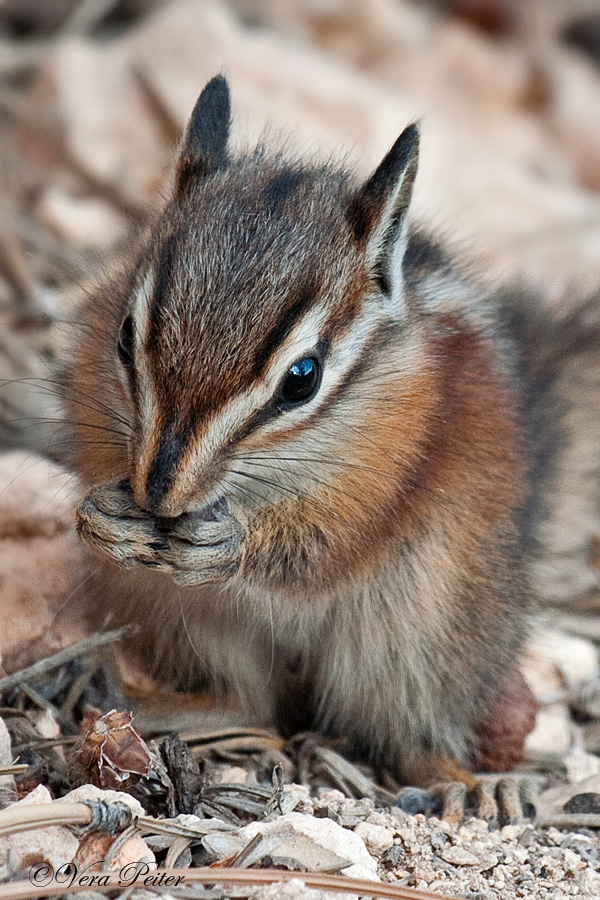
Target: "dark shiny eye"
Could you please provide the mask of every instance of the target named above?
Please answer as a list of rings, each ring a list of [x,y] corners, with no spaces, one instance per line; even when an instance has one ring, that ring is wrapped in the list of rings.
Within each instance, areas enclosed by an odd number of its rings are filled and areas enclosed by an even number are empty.
[[[290,367],[281,386],[279,398],[280,407],[285,409],[290,406],[306,402],[313,397],[320,385],[321,377],[321,367],[319,361],[313,357],[306,357],[299,360]]]
[[[118,352],[119,358],[122,364],[127,367],[133,366],[134,362],[133,356],[134,332],[132,316],[128,315],[124,320],[121,326],[118,338]]]

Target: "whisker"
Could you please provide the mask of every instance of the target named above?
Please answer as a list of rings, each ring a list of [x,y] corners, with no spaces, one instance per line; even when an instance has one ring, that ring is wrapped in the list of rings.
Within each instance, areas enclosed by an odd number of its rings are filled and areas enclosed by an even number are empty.
[[[272,487],[276,490],[282,493],[284,492],[313,505],[315,508],[319,509],[336,518],[341,519],[338,513],[329,507],[314,498],[307,496],[301,492],[287,487],[269,479],[267,479],[262,476],[253,475],[249,473],[236,470],[229,470],[237,475]]]
[[[104,411],[107,416],[121,423],[130,430],[133,430],[131,425],[127,420],[101,401],[68,383],[63,383],[53,379],[37,377],[29,377],[20,379],[7,379],[0,383],[0,385],[14,383],[29,384],[54,396],[60,397],[69,392],[69,397],[70,401],[90,410],[96,412]],[[74,395],[79,395],[94,404],[90,406],[85,404]],[[51,387],[57,389],[52,391]]]
[[[19,422],[24,422],[33,426],[36,423],[54,424],[58,426],[87,428],[102,431],[120,436],[127,440],[127,436],[123,431],[106,426],[83,422],[76,421],[68,419],[56,419],[48,417],[25,416],[23,417],[6,420],[6,424],[11,424]]]
[[[338,487],[330,482],[320,479],[311,473],[305,473],[297,470],[293,470],[288,467],[276,469],[276,467],[247,460],[249,464],[272,471],[274,468],[278,471],[284,472],[296,477],[309,478],[311,482],[318,484],[325,487],[330,490],[348,497],[358,504],[360,500],[351,494]]]
[[[291,456],[287,457],[277,456],[260,456],[252,454],[247,454],[243,456],[236,456],[236,459],[252,462],[255,460],[268,461],[298,462],[317,463],[323,463],[339,467],[360,470],[388,476],[389,472],[385,470],[378,469],[374,467],[344,462],[322,455],[311,457]]]

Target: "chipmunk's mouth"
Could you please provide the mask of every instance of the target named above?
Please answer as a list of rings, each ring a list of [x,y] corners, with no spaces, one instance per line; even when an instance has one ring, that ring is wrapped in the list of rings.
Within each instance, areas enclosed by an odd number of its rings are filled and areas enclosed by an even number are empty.
[[[204,522],[218,522],[225,516],[230,515],[229,505],[227,501],[223,496],[214,501],[191,509],[184,509],[177,517],[170,517],[156,516],[155,519],[157,530],[162,533],[169,534],[173,527],[173,518],[177,518],[184,516]]]

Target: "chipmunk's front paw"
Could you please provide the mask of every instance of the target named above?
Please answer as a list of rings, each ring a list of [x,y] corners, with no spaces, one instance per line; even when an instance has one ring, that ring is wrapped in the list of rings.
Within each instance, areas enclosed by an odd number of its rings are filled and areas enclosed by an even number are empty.
[[[194,513],[187,513],[173,519],[157,519],[148,514],[135,503],[129,482],[123,482],[95,487],[89,492],[77,511],[77,532],[94,549],[121,566],[128,567],[138,563],[168,575],[180,585],[196,585],[225,580],[236,574],[240,564],[244,531],[238,520],[229,514],[225,501]]]
[[[174,520],[159,520],[158,527],[166,546],[165,550],[160,552],[160,569],[168,573],[179,585],[196,585],[225,580],[235,575],[239,568],[242,555],[242,546],[245,533],[240,523],[229,512],[224,500],[209,508],[195,513],[184,514]]]
[[[116,483],[97,486],[89,492],[77,510],[77,531],[81,538],[95,550],[121,566],[130,567],[137,562],[153,565],[160,550],[164,549],[165,545],[157,529],[155,521],[136,504],[128,480]]]

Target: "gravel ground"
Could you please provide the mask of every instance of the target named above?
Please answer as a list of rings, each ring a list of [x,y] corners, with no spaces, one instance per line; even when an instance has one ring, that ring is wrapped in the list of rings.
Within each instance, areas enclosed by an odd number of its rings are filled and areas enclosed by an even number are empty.
[[[495,830],[481,819],[471,818],[458,827],[434,816],[408,815],[396,808],[388,810],[376,808],[371,800],[349,800],[336,790],[323,792],[312,804],[316,817],[325,815],[359,835],[378,864],[378,874],[381,881],[471,900],[511,900],[517,898],[556,900],[573,897],[598,898],[600,894],[599,852],[600,840],[595,832],[568,833],[554,828],[540,829],[531,824],[509,825]],[[288,885],[256,889],[251,896],[257,900],[274,898],[307,898],[326,897],[322,892],[307,890],[300,881]]]

